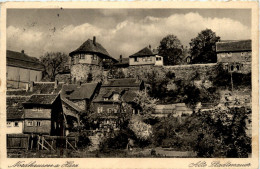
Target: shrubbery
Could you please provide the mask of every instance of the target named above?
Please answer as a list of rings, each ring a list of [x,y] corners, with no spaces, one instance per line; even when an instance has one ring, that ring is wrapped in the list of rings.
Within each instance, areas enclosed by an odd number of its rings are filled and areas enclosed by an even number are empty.
[[[251,138],[246,135],[246,131],[247,127],[245,123],[252,111],[247,109],[242,107],[243,108],[233,108],[225,111],[221,110],[214,110],[203,112],[193,113],[192,115],[185,118],[173,118],[175,117],[166,118],[154,125],[154,132],[153,143],[155,146],[170,147],[179,150],[183,151],[190,150],[197,152],[198,157],[233,157],[246,158],[251,151]]]

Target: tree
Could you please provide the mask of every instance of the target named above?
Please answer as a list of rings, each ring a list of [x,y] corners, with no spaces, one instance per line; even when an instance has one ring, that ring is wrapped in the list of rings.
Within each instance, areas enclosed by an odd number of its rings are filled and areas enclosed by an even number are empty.
[[[216,50],[216,42],[220,40],[220,37],[215,35],[217,34],[210,29],[205,29],[198,34],[198,36],[192,39],[191,38],[190,46],[190,50],[192,58],[192,63],[214,63],[217,61]]]
[[[140,106],[141,110],[144,115],[148,115],[153,113],[155,110],[156,103],[158,100],[151,97],[146,93],[144,92],[146,91],[139,91],[138,93],[137,91],[137,96],[135,97],[133,101],[137,104],[136,105]]]
[[[178,64],[182,62],[182,59],[183,47],[180,41],[177,37],[178,36],[173,35],[169,35],[165,37],[160,41],[159,49],[158,47],[159,55],[163,56],[164,60],[164,64],[167,65],[174,65]]]
[[[56,76],[60,72],[64,70],[65,68],[65,64],[66,64],[68,60],[68,56],[64,53],[58,52],[48,52],[44,54],[45,55],[40,57],[40,61],[42,64],[44,68],[44,70],[43,75],[46,80],[54,81]]]

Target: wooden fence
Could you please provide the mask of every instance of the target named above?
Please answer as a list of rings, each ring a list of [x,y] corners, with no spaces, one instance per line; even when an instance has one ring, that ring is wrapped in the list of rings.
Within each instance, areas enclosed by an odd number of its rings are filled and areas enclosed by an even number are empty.
[[[28,150],[29,146],[29,138],[30,136],[26,134],[7,134],[7,149],[23,149]]]
[[[42,135],[44,136],[35,135],[32,137],[28,134],[7,134],[7,149],[12,149],[27,150],[34,149],[41,150],[56,151],[57,147],[63,147],[67,149],[71,149],[75,150],[77,149],[78,137],[74,136],[54,136]]]

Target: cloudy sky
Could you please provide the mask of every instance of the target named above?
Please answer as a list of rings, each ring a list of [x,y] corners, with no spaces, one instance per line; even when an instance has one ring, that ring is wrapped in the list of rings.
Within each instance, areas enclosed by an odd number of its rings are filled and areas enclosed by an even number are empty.
[[[58,51],[68,53],[79,47],[83,42],[96,36],[97,42],[101,43],[114,58],[118,58],[121,53],[125,58],[150,44],[154,49],[158,46],[161,39],[169,34],[174,34],[179,38],[184,46],[188,46],[191,39],[197,36],[200,31],[207,28],[212,29],[223,40],[251,39],[251,11],[247,9],[9,9],[7,12],[7,49],[17,51],[25,50],[25,53],[31,56],[39,57],[46,52],[54,52]]]

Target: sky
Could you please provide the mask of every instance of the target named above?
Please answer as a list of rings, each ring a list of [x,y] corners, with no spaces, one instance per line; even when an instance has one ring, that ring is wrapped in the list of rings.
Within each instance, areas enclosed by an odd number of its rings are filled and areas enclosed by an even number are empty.
[[[189,42],[198,35],[198,33],[207,28],[213,30],[223,40],[234,40],[251,39],[251,9],[65,9],[62,8],[58,9],[8,9],[7,14],[7,50],[19,51],[24,50],[26,54],[30,56],[39,57],[43,55],[47,52],[63,52],[68,54],[77,48],[87,40],[96,36],[96,40],[105,48],[112,57],[118,59],[121,54],[126,57],[135,53],[150,44],[153,48],[158,48],[161,39],[168,35],[172,34],[178,37],[184,46],[189,46]]]

